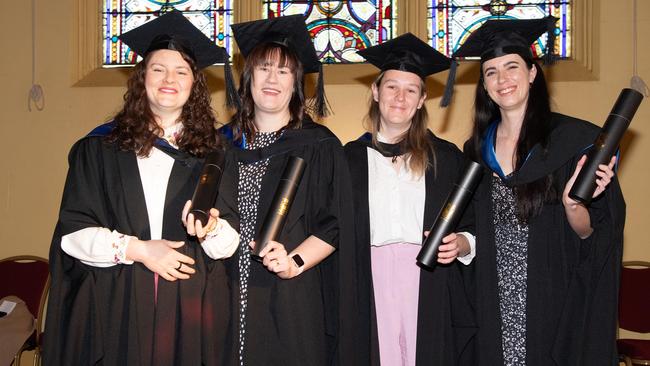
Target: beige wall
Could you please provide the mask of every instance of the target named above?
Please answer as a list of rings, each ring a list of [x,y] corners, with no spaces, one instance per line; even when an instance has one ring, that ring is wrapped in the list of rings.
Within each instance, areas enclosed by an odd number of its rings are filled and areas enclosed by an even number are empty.
[[[0,78],[2,85],[0,104],[0,152],[0,257],[22,254],[33,254],[46,257],[56,218],[67,167],[66,156],[71,145],[93,127],[109,118],[120,104],[124,87],[72,87],[73,33],[73,0],[59,1],[37,1],[37,43],[36,80],[45,89],[45,110],[38,112],[27,112],[27,93],[31,84],[31,1],[18,1],[0,14],[0,34],[3,51],[0,56]],[[598,80],[577,82],[551,81],[552,94],[558,111],[602,124],[621,88],[628,84],[632,71],[631,15],[632,0],[601,1],[600,8],[600,36],[599,45],[600,71]],[[647,160],[650,155],[650,101],[646,100],[639,110],[628,134],[630,142],[623,150],[620,176],[628,207],[624,259],[650,260],[650,243],[647,238],[650,221],[650,171]],[[367,78],[360,77],[347,84],[327,85],[327,94],[336,114],[325,123],[345,142],[362,133],[360,122],[364,114],[367,97]],[[429,81],[434,98],[426,102],[432,116],[431,126],[435,133],[460,145],[468,137],[473,85],[462,83],[456,87],[455,104],[445,112],[437,107],[441,85],[436,81]],[[650,82],[650,43],[647,37],[650,32],[650,1],[642,0],[638,2],[639,36],[639,74]],[[215,108],[222,104],[223,94],[214,93]],[[337,68],[327,67],[326,79],[331,78]],[[220,75],[221,70],[210,70],[215,75]]]
[[[37,1],[36,41],[37,45],[36,82],[43,86],[45,93],[45,110],[27,112],[27,94],[31,84],[31,2],[21,1],[13,5],[11,11],[0,12],[0,32],[4,51],[0,56],[0,80],[4,81],[0,103],[0,131],[2,137],[0,170],[0,257],[24,253],[47,256],[50,238],[55,223],[67,166],[66,157],[71,145],[93,127],[109,118],[120,105],[124,87],[72,87],[73,31],[73,0],[60,1]],[[632,70],[631,16],[633,0],[601,1],[599,14],[607,14],[600,21],[600,66],[599,79],[595,81],[550,82],[556,110],[602,125],[621,88],[628,85]],[[647,193],[650,171],[644,157],[650,156],[650,101],[645,101],[640,108],[628,134],[629,144],[624,148],[620,175],[628,206],[625,258],[650,260],[650,244],[646,238],[646,225],[650,224],[650,197]],[[345,142],[355,138],[362,132],[361,122],[368,96],[369,74],[356,76],[347,84],[331,84],[327,86],[327,94],[336,114],[325,123]],[[473,85],[467,82],[456,86],[454,105],[446,111],[437,107],[442,86],[438,80],[430,80],[429,88],[434,97],[426,102],[432,116],[430,124],[435,133],[460,145],[469,134]],[[650,33],[650,1],[638,1],[639,35],[639,74],[650,82],[650,43],[645,36]],[[463,80],[475,79],[476,68],[463,65],[459,72]],[[215,108],[225,120],[221,107],[223,93],[213,94]],[[335,79],[336,67],[326,67],[326,79]],[[208,71],[220,79],[221,69]]]

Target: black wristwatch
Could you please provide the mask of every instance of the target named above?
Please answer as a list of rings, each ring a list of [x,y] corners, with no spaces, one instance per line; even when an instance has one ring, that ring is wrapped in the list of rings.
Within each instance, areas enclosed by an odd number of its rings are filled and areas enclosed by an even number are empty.
[[[304,261],[299,254],[296,253],[291,257],[294,262],[299,269],[301,269],[304,265],[305,264]]]

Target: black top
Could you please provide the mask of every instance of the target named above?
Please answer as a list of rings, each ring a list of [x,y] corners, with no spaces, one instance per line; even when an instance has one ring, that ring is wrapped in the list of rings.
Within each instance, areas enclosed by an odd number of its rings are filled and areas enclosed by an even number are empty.
[[[471,279],[472,266],[465,266],[456,262],[448,265],[438,264],[434,270],[421,269],[418,311],[416,365],[472,365],[474,348],[472,341],[476,328],[470,303],[466,295],[466,281]],[[358,365],[379,365],[379,354],[371,268],[369,207],[368,196],[368,171],[367,148],[372,147],[370,138],[366,135],[345,145],[345,151],[352,179],[353,193],[357,276],[355,280],[356,290],[359,295],[359,314],[349,313],[342,314],[344,321],[352,323],[359,329],[357,347],[360,358]],[[434,146],[436,170],[427,169],[425,173],[426,196],[423,227],[430,227],[442,208],[455,183],[462,172],[465,160],[461,152],[456,146],[429,133],[428,137]],[[472,226],[473,210],[470,204],[456,231],[474,231]]]
[[[602,195],[588,207],[594,232],[586,239],[580,240],[568,223],[561,201],[545,203],[539,215],[530,219],[527,244],[526,366],[559,365],[616,365],[617,299],[625,213],[625,205],[616,176]],[[487,172],[475,194],[477,243],[475,296],[478,326],[478,365],[503,365],[498,293],[494,219],[495,214],[490,192],[492,180]],[[599,128],[585,121],[554,113],[552,117],[554,127],[550,135],[546,155],[539,147],[532,149],[532,157],[504,183],[513,187],[551,174],[557,190],[562,192],[584,150],[592,143],[599,132]],[[469,141],[465,147],[466,151],[473,151]]]
[[[50,268],[52,279],[46,322],[43,362],[49,365],[145,365],[216,364],[206,351],[218,345],[213,312],[222,313],[226,306],[217,294],[226,293],[223,263],[207,257],[195,237],[188,236],[179,216],[186,201],[190,199],[201,172],[201,160],[181,151],[173,153],[175,160],[169,179],[164,212],[162,238],[186,243],[176,250],[194,259],[196,272],[187,280],[169,281],[159,278],[157,304],[154,304],[154,274],[141,263],[126,265],[120,264],[106,268],[89,266],[63,252],[61,248],[61,237],[85,228],[103,227],[147,241],[150,237],[147,209],[135,152],[121,151],[116,145],[106,143],[101,136],[81,138],[72,148],[69,157],[69,167],[58,221],[50,250]],[[222,216],[237,230],[237,221],[228,209],[227,197],[220,195],[218,206]],[[221,188],[234,181],[225,174],[221,182]],[[204,302],[203,294],[213,294],[206,297],[210,302]]]

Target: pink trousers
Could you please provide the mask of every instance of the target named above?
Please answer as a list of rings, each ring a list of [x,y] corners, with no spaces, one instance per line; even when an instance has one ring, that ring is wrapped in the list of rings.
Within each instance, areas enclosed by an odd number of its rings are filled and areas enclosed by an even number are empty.
[[[416,258],[421,246],[403,243],[381,246],[371,246],[371,254],[372,272],[380,356],[380,362],[382,366],[414,366],[416,353],[417,323],[419,284],[420,269],[416,264]]]

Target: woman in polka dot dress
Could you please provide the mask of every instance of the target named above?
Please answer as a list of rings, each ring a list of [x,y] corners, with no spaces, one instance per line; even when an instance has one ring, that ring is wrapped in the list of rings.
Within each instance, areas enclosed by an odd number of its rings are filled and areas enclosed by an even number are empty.
[[[238,191],[229,193],[237,197],[237,211],[240,217],[240,245],[237,253],[226,264],[232,290],[230,322],[227,329],[224,365],[329,365],[346,347],[337,344],[341,330],[338,324],[339,301],[353,301],[354,296],[339,294],[343,290],[339,285],[339,269],[341,260],[353,260],[351,253],[346,256],[349,230],[344,228],[349,222],[349,181],[340,141],[325,127],[313,122],[307,113],[303,88],[303,74],[321,70],[301,15],[239,24],[233,26],[234,35],[245,58],[245,65],[240,81],[241,108],[231,124],[223,128],[223,132],[231,137],[234,146],[231,150],[238,176]],[[251,245],[267,213],[285,166],[290,156],[297,156],[305,160],[306,168],[287,216],[285,224],[276,241],[272,241],[260,252],[261,264],[251,259]],[[353,358],[340,356],[352,364]]]

